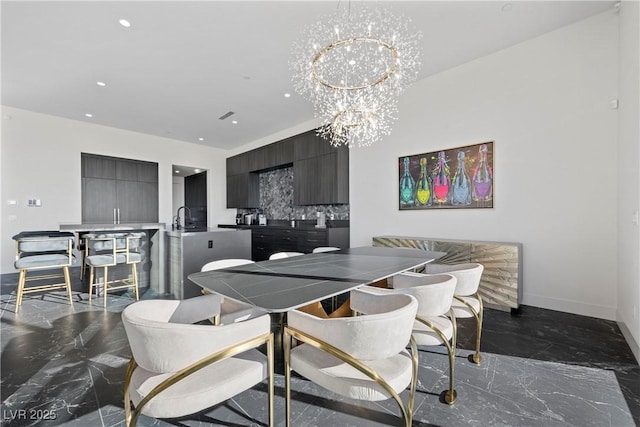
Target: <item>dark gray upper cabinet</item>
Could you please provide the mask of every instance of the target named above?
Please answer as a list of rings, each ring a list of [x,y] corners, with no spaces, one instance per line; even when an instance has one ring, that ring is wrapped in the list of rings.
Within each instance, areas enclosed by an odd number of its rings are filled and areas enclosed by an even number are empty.
[[[284,167],[293,164],[294,174],[294,203],[298,205],[337,204],[345,204],[349,202],[349,151],[347,147],[334,148],[328,141],[317,135],[315,129],[232,157],[227,158],[227,208],[254,208],[259,206],[259,187],[258,172]]]
[[[246,172],[239,174],[227,176],[227,208],[255,208],[259,207],[259,177],[257,173]]]
[[[334,147],[325,139],[317,135],[314,130],[300,135],[294,147],[294,204],[299,205],[349,204],[349,149],[344,146],[338,148]]]
[[[158,163],[147,162],[81,153],[82,169],[82,223],[105,223],[158,222]]]
[[[294,204],[301,205],[344,204],[349,203],[348,151],[336,151],[323,155],[299,160],[294,163]]]
[[[320,136],[317,135],[315,130],[312,130],[296,136],[296,141],[294,147],[294,161],[316,157],[328,154],[339,149],[334,147],[326,140]]]
[[[226,159],[226,168],[227,176],[235,175],[247,172],[249,171],[248,161],[248,157],[247,153],[242,153],[244,154],[237,155]]]
[[[87,178],[112,179],[116,179],[116,160],[111,157],[99,156],[82,153],[82,177]]]

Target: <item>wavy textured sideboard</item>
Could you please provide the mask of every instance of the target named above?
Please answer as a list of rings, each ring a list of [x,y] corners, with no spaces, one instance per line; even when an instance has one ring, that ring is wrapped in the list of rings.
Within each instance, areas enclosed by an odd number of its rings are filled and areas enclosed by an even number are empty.
[[[439,263],[450,264],[473,262],[483,264],[485,268],[482,277],[479,292],[486,306],[503,310],[518,309],[522,295],[522,243],[508,242],[471,241],[399,236],[375,236],[373,240],[373,246],[418,248],[423,250],[447,252],[446,256],[438,260]]]

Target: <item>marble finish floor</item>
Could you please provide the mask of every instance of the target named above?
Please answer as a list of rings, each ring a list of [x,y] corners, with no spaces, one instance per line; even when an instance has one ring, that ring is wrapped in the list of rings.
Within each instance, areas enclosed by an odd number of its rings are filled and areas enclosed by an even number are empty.
[[[640,368],[614,322],[523,306],[518,315],[487,309],[482,343],[483,361],[479,367],[466,360],[474,341],[472,321],[461,320],[456,371],[457,402],[451,406],[441,403],[439,394],[446,388],[448,361],[443,347],[429,347],[421,351],[414,426],[640,426]],[[2,295],[1,313],[1,370],[2,426],[124,426],[122,383],[130,353],[119,312],[133,300],[127,295],[109,297],[108,308],[103,310],[101,297],[88,304],[86,293],[75,292],[75,304],[71,309],[63,294],[26,295],[20,313],[16,316],[13,295]],[[334,395],[299,377],[293,377],[292,426],[375,426],[400,425],[399,412],[393,401],[372,403],[351,400]],[[158,420],[142,417],[139,426],[266,426],[266,384],[260,385],[204,413],[182,419]],[[277,375],[275,407],[277,426],[284,425],[284,380]],[[144,298],[153,298],[148,291]]]

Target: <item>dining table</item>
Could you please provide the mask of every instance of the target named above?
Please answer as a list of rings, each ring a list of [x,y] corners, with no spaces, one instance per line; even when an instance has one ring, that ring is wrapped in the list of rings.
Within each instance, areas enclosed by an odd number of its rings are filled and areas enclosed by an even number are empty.
[[[189,274],[187,278],[206,291],[216,293],[230,299],[256,306],[270,313],[283,313],[316,302],[346,293],[362,286],[380,281],[399,273],[417,268],[444,256],[444,252],[428,251],[410,248],[395,248],[364,246],[328,252],[306,254],[293,257],[258,262],[217,270]]]
[[[409,248],[396,248],[365,246],[339,250],[331,252],[313,253],[274,260],[268,260],[221,269],[189,274],[187,278],[207,292],[215,293],[224,297],[260,308],[270,315],[275,336],[275,373],[284,374],[283,343],[283,331],[287,321],[287,312],[300,308],[304,309],[314,304],[335,297],[342,296],[348,298],[348,292],[366,285],[375,283],[405,271],[415,269],[446,255],[447,253]]]

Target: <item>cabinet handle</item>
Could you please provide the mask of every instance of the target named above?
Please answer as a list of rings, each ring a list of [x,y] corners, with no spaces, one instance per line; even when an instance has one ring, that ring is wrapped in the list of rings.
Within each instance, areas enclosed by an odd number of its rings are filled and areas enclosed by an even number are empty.
[[[120,210],[121,209],[117,208],[117,224],[120,224]]]
[[[113,224],[117,224],[116,208],[113,208]]]

